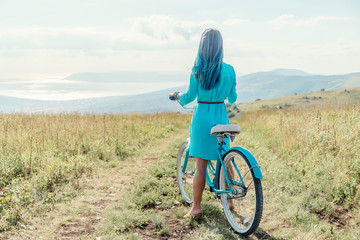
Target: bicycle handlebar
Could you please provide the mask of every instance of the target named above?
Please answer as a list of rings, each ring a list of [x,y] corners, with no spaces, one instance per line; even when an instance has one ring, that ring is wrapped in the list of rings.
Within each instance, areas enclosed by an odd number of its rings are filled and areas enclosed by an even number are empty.
[[[173,92],[175,93],[170,93],[169,95],[169,99],[173,101],[178,100],[176,98],[176,94],[180,93],[178,92]]]
[[[173,101],[177,101],[180,105],[181,106],[185,109],[192,110],[195,108],[193,107],[189,107],[183,106],[180,102],[175,96],[175,95],[180,92],[173,92],[175,93],[170,93],[169,96],[169,100]]]

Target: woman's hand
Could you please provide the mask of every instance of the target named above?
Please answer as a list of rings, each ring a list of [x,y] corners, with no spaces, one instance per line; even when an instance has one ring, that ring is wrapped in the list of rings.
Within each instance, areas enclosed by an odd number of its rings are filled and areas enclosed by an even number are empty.
[[[180,99],[179,98],[179,92],[173,92],[175,93],[170,93],[169,95],[169,99],[173,101]]]

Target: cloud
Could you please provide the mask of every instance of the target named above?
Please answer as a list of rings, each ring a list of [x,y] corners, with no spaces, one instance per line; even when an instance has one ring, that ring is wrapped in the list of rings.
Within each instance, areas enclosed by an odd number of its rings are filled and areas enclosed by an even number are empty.
[[[162,41],[181,40],[190,40],[195,36],[197,40],[200,34],[204,31],[205,28],[210,27],[216,23],[212,21],[191,22],[187,21],[177,20],[169,16],[165,15],[152,15],[148,17],[142,17],[134,19],[133,32],[142,34],[148,37],[158,40]]]
[[[244,24],[250,23],[252,21],[245,19],[240,19],[233,18],[229,19],[223,22],[223,25],[230,26]]]
[[[347,17],[327,16],[319,16],[307,19],[299,19],[294,16],[296,15],[290,14],[283,14],[267,22],[268,24],[273,26],[275,28],[281,28],[287,26],[307,26],[321,23],[325,22],[342,21],[348,20],[348,18]]]
[[[40,27],[32,27],[30,28],[6,29],[0,30],[2,37],[0,40],[0,49],[12,50],[29,49],[43,49],[66,50],[81,50],[100,49],[108,47],[111,39],[118,37],[118,33],[114,30],[103,30],[95,28],[62,28]]]
[[[131,23],[127,30],[120,31],[116,28],[96,27],[37,27],[6,29],[0,29],[0,55],[7,57],[14,56],[18,50],[34,50],[38,49],[61,50],[79,50],[94,54],[100,50],[144,50],[175,49],[182,49],[192,47],[195,42],[199,41],[201,34],[205,28],[215,25],[214,21],[206,21],[194,22],[178,20],[166,15],[152,15],[147,17],[141,17],[129,20]]]

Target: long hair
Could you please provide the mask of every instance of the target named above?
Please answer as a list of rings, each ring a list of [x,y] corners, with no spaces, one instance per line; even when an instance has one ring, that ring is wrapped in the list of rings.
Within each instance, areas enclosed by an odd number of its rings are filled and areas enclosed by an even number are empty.
[[[206,29],[202,35],[200,42],[197,56],[195,60],[194,65],[192,69],[192,73],[196,79],[200,82],[202,89],[209,90],[215,87],[215,86],[219,81],[221,74],[223,55],[223,42],[222,37],[219,31],[214,29]]]

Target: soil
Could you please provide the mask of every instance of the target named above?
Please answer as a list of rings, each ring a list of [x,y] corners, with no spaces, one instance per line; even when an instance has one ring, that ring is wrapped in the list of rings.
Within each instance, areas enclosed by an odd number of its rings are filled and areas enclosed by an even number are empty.
[[[320,212],[317,213],[320,219],[328,221],[334,228],[338,229],[342,229],[347,226],[350,225],[352,218],[351,214],[349,214],[349,210],[347,209],[342,208],[338,206],[338,207],[335,208],[333,214],[329,214],[324,211]]]

